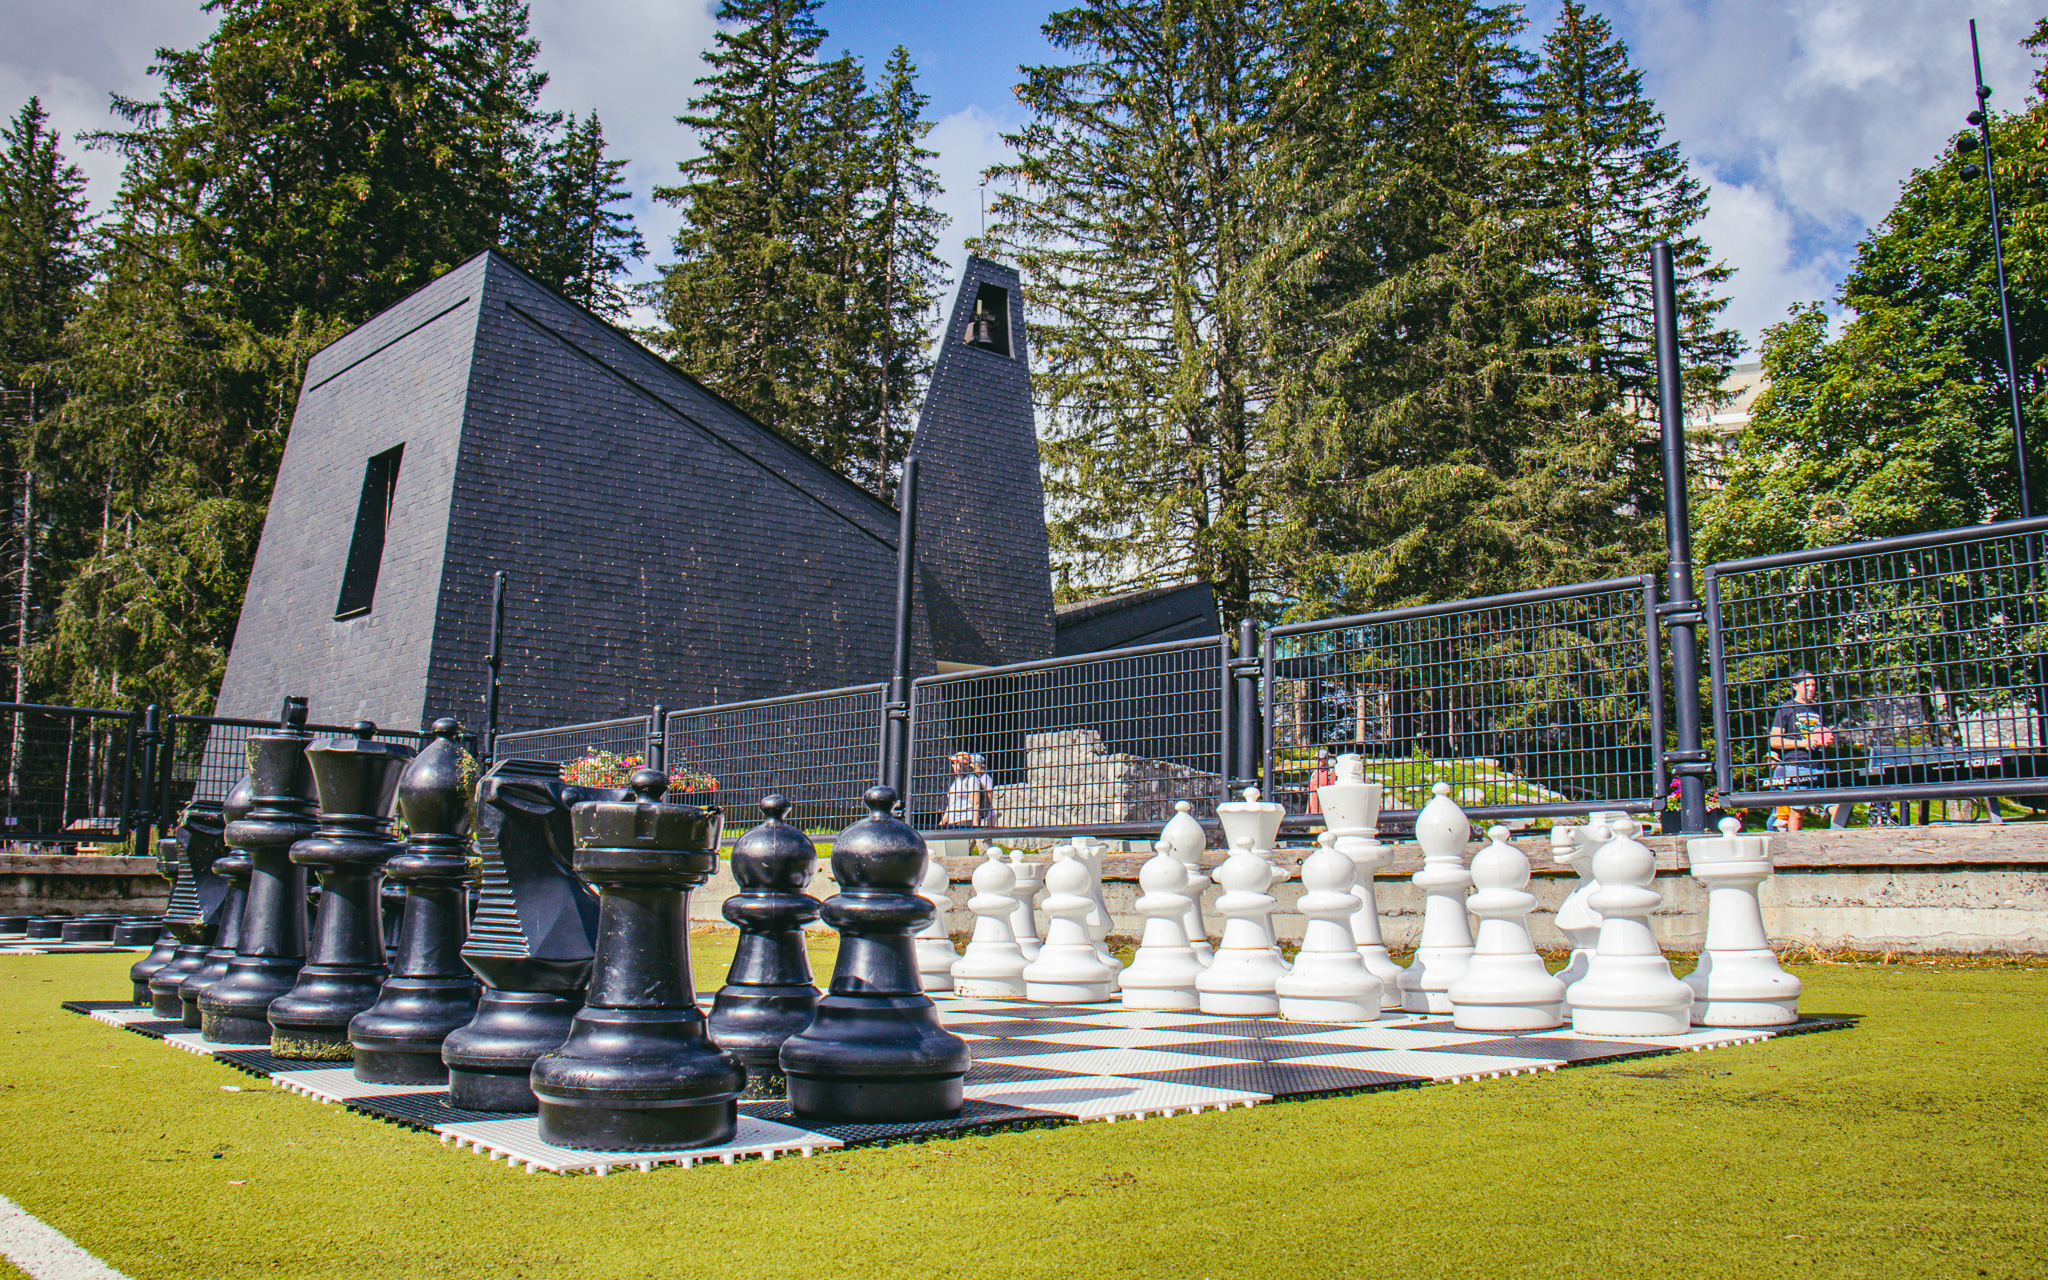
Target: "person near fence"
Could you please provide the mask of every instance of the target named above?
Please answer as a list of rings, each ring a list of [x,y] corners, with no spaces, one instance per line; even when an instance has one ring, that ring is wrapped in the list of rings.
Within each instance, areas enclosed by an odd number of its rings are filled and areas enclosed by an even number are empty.
[[[1792,673],[1792,698],[1777,708],[1772,721],[1768,744],[1778,758],[1771,777],[1777,786],[1792,789],[1816,787],[1823,783],[1827,772],[1817,753],[1834,745],[1834,731],[1828,727],[1818,699],[1820,684],[1817,674],[1803,668]],[[1846,802],[1834,804],[1830,811],[1830,827],[1846,828],[1850,805]],[[1788,827],[1793,831],[1800,830],[1804,811],[1794,798],[1790,806]]]
[[[1326,785],[1333,785],[1337,782],[1331,750],[1327,747],[1318,750],[1315,757],[1315,769],[1308,784],[1307,813],[1314,815],[1321,815],[1320,788]]]
[[[980,754],[973,754],[971,758],[971,765],[979,783],[980,791],[979,803],[980,809],[979,824],[985,826],[996,826],[996,818],[994,804],[994,780],[988,769],[985,757]]]
[[[955,777],[948,791],[947,806],[942,817],[942,826],[953,827],[986,825],[986,816],[993,811],[992,778],[980,770],[972,753],[961,751],[950,756],[950,764]]]

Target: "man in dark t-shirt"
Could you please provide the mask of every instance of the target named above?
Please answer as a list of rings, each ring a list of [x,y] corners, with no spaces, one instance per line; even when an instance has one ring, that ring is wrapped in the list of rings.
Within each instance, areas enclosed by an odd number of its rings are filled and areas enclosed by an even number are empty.
[[[1770,728],[1769,745],[1779,758],[1772,778],[1787,788],[1819,787],[1826,772],[1816,753],[1834,744],[1834,733],[1827,725],[1818,701],[1819,679],[1813,672],[1802,669],[1792,673],[1792,698],[1777,708]],[[1847,825],[1849,804],[1840,802],[1831,808],[1830,827],[1841,828]],[[1800,831],[1803,811],[1795,801],[1790,808],[1790,831]]]

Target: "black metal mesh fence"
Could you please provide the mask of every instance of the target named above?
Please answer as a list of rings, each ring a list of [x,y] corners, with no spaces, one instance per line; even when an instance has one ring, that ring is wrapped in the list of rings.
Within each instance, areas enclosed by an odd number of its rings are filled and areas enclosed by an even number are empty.
[[[837,830],[866,814],[860,796],[878,780],[884,685],[876,684],[678,711],[666,715],[665,740],[670,775],[691,791],[714,794],[730,811],[728,831],[743,832],[756,816],[753,807],[764,794],[781,793],[793,803],[784,818],[814,831]]]
[[[1449,783],[1453,797],[1474,817],[1575,813],[1606,807],[1645,808],[1660,803],[1664,784],[1661,735],[1661,678],[1653,617],[1655,581],[1642,576],[1272,628],[1266,635],[1264,682],[1267,794],[1297,814],[1306,812],[1320,752],[1362,754],[1369,778],[1386,784],[1385,812],[1408,815],[1425,803],[1435,781]]]
[[[1176,800],[1194,801],[1198,816],[1209,817],[1222,796],[1227,642],[1220,637],[1148,646],[919,679],[913,686],[910,820],[922,830],[980,827],[979,834],[1034,831],[1153,830],[1172,817]],[[983,765],[952,765],[959,753],[982,756]]]
[[[222,801],[248,768],[246,746],[249,734],[276,728],[278,721],[173,715],[165,717],[162,724],[163,744],[159,749],[156,811],[159,825],[174,826],[185,805],[192,800]],[[427,736],[418,731],[380,728],[375,739],[418,746]],[[314,724],[302,727],[317,738],[352,733],[348,726]]]
[[[1717,782],[1731,803],[1773,802],[1799,793],[1881,801],[1899,797],[2048,793],[2042,775],[2043,711],[2048,709],[2048,624],[2042,602],[2048,517],[1720,564],[1705,571],[1713,691]],[[1804,670],[1815,677],[1805,699],[1797,699],[1793,677]]]
[[[622,786],[632,771],[646,765],[651,717],[640,715],[580,724],[498,734],[494,750],[496,759],[517,758],[562,764],[568,781],[591,786]]]
[[[0,752],[4,752],[5,778],[4,810],[0,810],[0,841],[46,843],[110,842],[124,837],[128,828],[124,816],[137,786],[129,761],[133,716],[121,711],[0,704]]]

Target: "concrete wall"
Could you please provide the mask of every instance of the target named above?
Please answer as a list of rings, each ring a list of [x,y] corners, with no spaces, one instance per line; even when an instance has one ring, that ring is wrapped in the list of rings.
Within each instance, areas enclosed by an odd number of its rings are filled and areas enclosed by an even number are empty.
[[[156,859],[148,857],[77,855],[9,855],[0,855],[0,909],[9,913],[154,914],[165,909],[171,884],[156,873]]]

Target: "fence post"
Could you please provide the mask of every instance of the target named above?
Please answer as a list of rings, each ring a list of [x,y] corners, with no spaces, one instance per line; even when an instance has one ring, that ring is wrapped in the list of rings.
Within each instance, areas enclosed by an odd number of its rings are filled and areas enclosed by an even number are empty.
[[[122,811],[129,825],[134,856],[149,856],[153,851],[153,814],[146,802],[138,804],[136,792],[139,776],[143,795],[147,797],[156,774],[155,764],[160,735],[160,705],[150,703],[141,713],[139,730],[131,718],[129,747],[124,771]],[[137,766],[138,748],[141,754],[141,766]]]
[[[904,458],[898,489],[899,517],[899,538],[893,662],[884,713],[881,783],[897,790],[900,814],[909,814],[911,659],[913,600],[915,580],[915,538],[918,460],[912,456]]]
[[[664,704],[657,703],[652,706],[644,755],[649,767],[667,775],[665,732],[667,710]]]
[[[501,649],[506,583],[506,573],[501,570],[494,573],[491,623],[487,656],[488,677],[483,732],[480,746],[484,764],[488,766],[494,758],[500,696]]]
[[[1236,737],[1234,761],[1239,777],[1231,782],[1232,789],[1242,786],[1262,786],[1261,795],[1266,795],[1263,785],[1259,727],[1259,684],[1260,674],[1255,623],[1248,618],[1239,622],[1237,641],[1237,659],[1234,665],[1234,730]]]
[[[1704,620],[1692,584],[1683,403],[1672,250],[1668,242],[1660,239],[1651,246],[1667,554],[1666,601],[1658,607],[1671,643],[1676,746],[1665,753],[1670,773],[1677,777],[1680,791],[1679,830],[1686,834],[1706,833],[1705,776],[1710,766],[1701,745],[1702,717],[1698,673],[1697,626]]]

